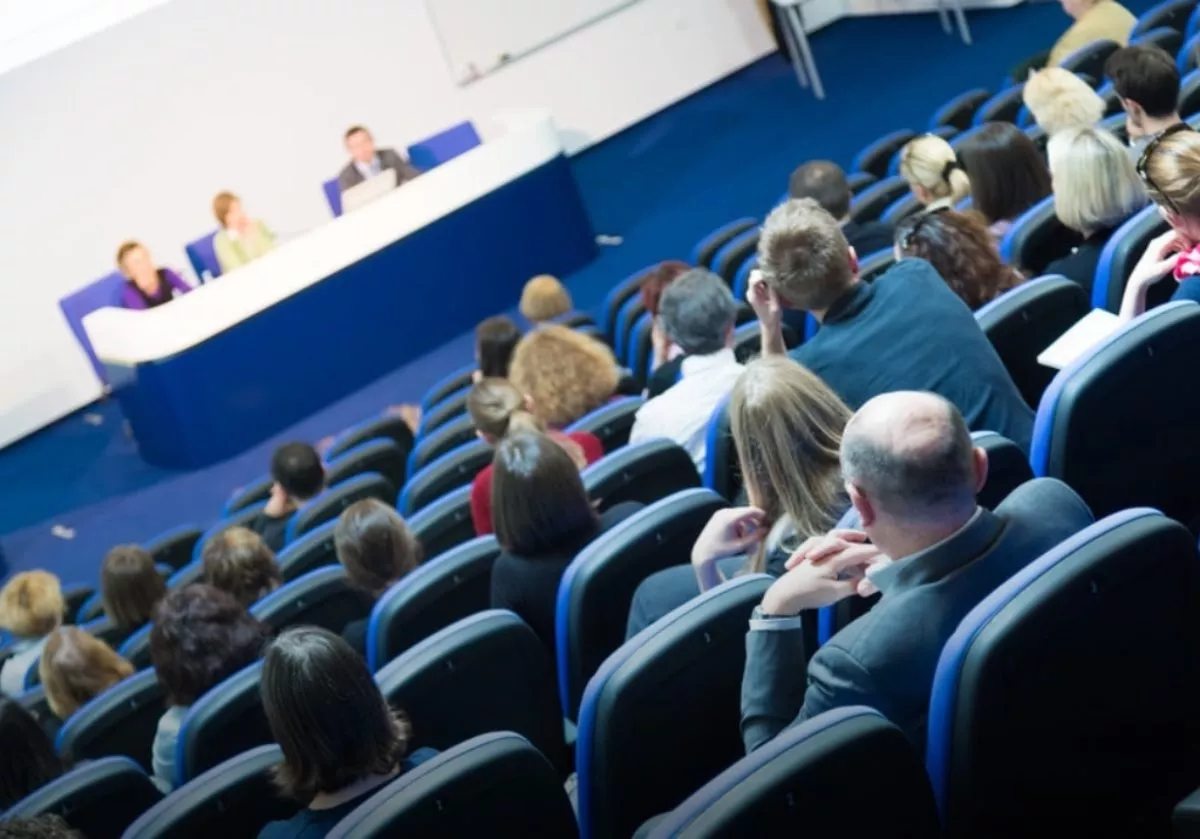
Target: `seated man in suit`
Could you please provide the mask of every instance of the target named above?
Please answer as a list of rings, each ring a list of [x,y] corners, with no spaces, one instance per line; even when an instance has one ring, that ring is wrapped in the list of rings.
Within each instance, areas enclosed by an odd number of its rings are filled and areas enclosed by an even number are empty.
[[[285,546],[287,525],[292,516],[303,504],[319,495],[324,488],[325,480],[324,466],[315,448],[307,443],[295,442],[282,445],[272,455],[270,472],[274,481],[266,508],[245,525],[248,529],[258,534],[269,548],[277,553]]]
[[[769,588],[751,618],[742,691],[742,735],[748,752],[760,746],[791,724],[837,707],[864,705],[880,710],[923,751],[932,680],[943,645],[969,611],[1019,569],[1093,522],[1087,506],[1069,487],[1054,479],[1035,479],[1014,490],[992,513],[976,505],[976,494],[987,478],[987,454],[974,446],[961,414],[948,401],[931,393],[895,392],[871,399],[847,424],[839,451],[846,488],[862,530],[839,530],[806,541],[788,561],[789,570]],[[875,608],[842,629],[815,653],[806,670],[800,612],[881,591]]]
[[[363,126],[353,126],[345,133],[345,144],[353,159],[339,172],[338,181],[339,192],[344,193],[349,189],[387,169],[396,170],[396,185],[399,186],[418,176],[419,171],[392,148],[376,149],[373,138],[369,131]]]
[[[861,224],[851,221],[848,216],[852,200],[852,194],[844,171],[837,164],[830,161],[811,161],[797,168],[790,176],[788,192],[792,199],[811,198],[837,220],[848,243],[859,254],[865,256],[883,250],[891,249],[893,244],[893,231],[890,225],[879,221],[869,221]]]

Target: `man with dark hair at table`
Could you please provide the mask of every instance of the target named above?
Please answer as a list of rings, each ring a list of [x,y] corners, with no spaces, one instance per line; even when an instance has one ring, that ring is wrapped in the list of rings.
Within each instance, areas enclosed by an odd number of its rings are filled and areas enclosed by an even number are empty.
[[[893,231],[890,225],[879,221],[855,222],[849,219],[852,195],[845,173],[835,162],[821,160],[808,162],[797,168],[791,175],[789,181],[789,196],[794,199],[811,198],[837,220],[848,243],[861,256],[866,256],[881,250],[891,249],[893,245]]]
[[[281,446],[275,450],[271,460],[271,474],[274,481],[267,504],[263,511],[245,526],[257,533],[272,551],[279,552],[285,545],[287,524],[294,513],[306,502],[317,496],[324,489],[325,473],[320,457],[314,447],[306,443],[292,442]]]
[[[1117,50],[1107,59],[1104,70],[1119,98],[1126,115],[1126,130],[1136,161],[1151,140],[1182,121],[1177,109],[1181,81],[1174,57],[1156,45],[1136,45]]]
[[[351,161],[343,168],[338,177],[338,186],[341,193],[388,169],[395,170],[397,187],[418,176],[418,170],[393,149],[389,148],[376,149],[372,134],[364,127],[356,124],[345,132],[345,145],[351,156]]]

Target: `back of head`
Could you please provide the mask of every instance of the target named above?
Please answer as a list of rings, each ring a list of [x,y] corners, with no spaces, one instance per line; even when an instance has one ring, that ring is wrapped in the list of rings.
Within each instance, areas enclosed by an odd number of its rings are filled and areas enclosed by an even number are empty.
[[[901,153],[899,172],[911,186],[920,187],[935,200],[946,199],[955,204],[969,196],[970,192],[970,183],[965,172],[959,163],[955,151],[945,139],[933,134],[926,134],[912,140],[905,145]]]
[[[354,585],[376,597],[415,568],[423,558],[421,546],[404,521],[394,509],[375,499],[363,499],[349,506],[340,517],[334,531],[335,545],[338,558]]]
[[[728,336],[736,321],[737,307],[728,285],[717,275],[704,269],[693,269],[680,277],[667,288],[661,299],[660,314],[665,331],[674,343],[689,355],[709,355],[725,348]]]
[[[519,305],[520,314],[534,324],[550,320],[571,311],[573,305],[569,293],[558,279],[550,275],[539,275],[529,280],[523,289]]]
[[[1152,199],[1174,216],[1181,216],[1194,222],[1200,221],[1200,133],[1184,128],[1165,135],[1152,147],[1148,147],[1145,158],[1143,179]]]
[[[1140,106],[1149,118],[1160,119],[1171,117],[1177,110],[1181,81],[1175,58],[1157,45],[1136,45],[1119,49],[1110,56],[1105,63],[1104,72],[1120,98],[1133,102]]]
[[[482,321],[476,328],[476,353],[481,376],[504,378],[508,376],[509,368],[514,350],[521,337],[521,330],[512,319],[506,316],[493,316]]]
[[[51,813],[44,813],[38,816],[27,818],[14,818],[0,821],[0,839],[88,839],[79,831],[74,829],[62,816]]]
[[[775,208],[765,220],[758,246],[759,268],[766,283],[782,297],[785,304],[798,309],[822,311],[827,309],[853,284],[855,273],[848,244],[836,219],[812,199],[793,199]]]
[[[166,593],[166,585],[154,562],[153,557],[139,545],[130,544],[113,547],[105,557],[101,570],[101,592],[105,613],[115,625],[126,630],[134,630],[147,623],[152,618],[155,607]]]
[[[1050,138],[1047,148],[1053,184],[1056,215],[1064,225],[1085,235],[1117,226],[1147,203],[1148,197],[1127,150],[1110,132],[1094,126],[1064,130]]]
[[[1036,71],[1026,83],[1023,90],[1023,99],[1039,126],[1050,136],[1066,129],[1094,125],[1103,117],[1106,107],[1104,101],[1090,86],[1071,71],[1055,66]]]
[[[390,711],[363,658],[336,634],[314,627],[302,627],[285,630],[266,652],[261,684],[262,704],[272,733],[283,754],[283,763],[276,768],[276,781],[284,792],[307,804],[317,793],[334,793],[368,776],[386,774],[394,770],[407,749],[408,727]]]
[[[525,335],[518,344],[510,371],[510,379],[515,386],[532,400],[530,411],[550,427],[560,428],[577,420],[608,401],[616,391],[619,380],[619,370],[611,350],[595,339],[560,325],[542,326]]]
[[[48,638],[39,664],[39,674],[49,706],[59,719],[65,719],[105,690],[133,674],[134,668],[103,641],[73,625],[56,629]]]
[[[512,431],[544,430],[543,424],[525,409],[525,397],[508,379],[494,378],[484,378],[475,384],[468,394],[466,407],[476,430],[491,440],[499,440]]]
[[[282,575],[274,553],[257,533],[242,527],[231,527],[208,540],[202,553],[204,577],[209,584],[230,594],[244,606],[249,606],[282,584]]]
[[[830,161],[809,161],[794,170],[790,177],[788,191],[791,199],[811,198],[836,219],[842,219],[848,214],[852,197],[852,193],[844,171],[837,164]]]
[[[1015,285],[1019,279],[1014,270],[1002,262],[986,226],[975,215],[943,210],[908,217],[899,224],[895,232],[897,246],[903,256],[920,258],[930,262],[948,285],[971,309],[975,310]]]
[[[21,638],[39,638],[45,636],[62,622],[65,606],[58,577],[44,571],[31,571],[15,574],[0,591],[0,627]]]
[[[0,695],[0,761],[0,811],[7,809],[27,795],[60,775],[64,765],[42,727],[16,700]]]
[[[970,180],[973,208],[982,214],[989,223],[1014,219],[1051,193],[1051,184],[1048,170],[1035,144],[1025,133],[1010,123],[989,122],[965,140],[960,148],[959,156]]]
[[[271,463],[271,475],[289,496],[300,501],[307,501],[320,493],[324,486],[325,476],[320,457],[310,444],[302,442],[292,442],[281,446],[274,451]]]
[[[664,290],[679,277],[691,269],[687,263],[677,260],[667,260],[659,264],[645,273],[640,282],[640,293],[644,307],[653,316],[657,316],[659,311],[659,303]]]
[[[492,515],[497,541],[507,552],[526,557],[548,554],[569,549],[594,532],[598,519],[574,461],[559,444],[546,435],[530,433],[508,435],[498,446],[493,459],[492,496]]]
[[[168,704],[172,706],[188,706],[215,685],[257,659],[268,636],[267,628],[247,613],[247,609],[229,593],[205,584],[194,584],[170,592],[158,609],[150,636],[151,659]]]

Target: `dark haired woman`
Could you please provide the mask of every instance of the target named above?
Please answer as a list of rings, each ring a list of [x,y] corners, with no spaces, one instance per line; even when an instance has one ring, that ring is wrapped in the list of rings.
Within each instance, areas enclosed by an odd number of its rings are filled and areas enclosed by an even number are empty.
[[[62,774],[64,766],[45,732],[31,714],[16,701],[0,696],[0,812],[6,809]]]
[[[152,620],[155,607],[166,594],[166,585],[154,562],[152,555],[139,545],[129,544],[114,547],[106,555],[102,565],[100,579],[101,596],[106,617],[128,637]]]
[[[969,178],[971,187],[972,209],[983,217],[995,241],[999,242],[1008,231],[1017,217],[1052,193],[1051,177],[1044,159],[1031,139],[1012,123],[989,122],[965,140],[958,151],[958,156]]]
[[[929,261],[949,287],[974,311],[1024,280],[1012,267],[1002,262],[988,230],[975,214],[962,214],[947,209],[914,215],[903,220],[896,230],[896,258],[915,257]]]

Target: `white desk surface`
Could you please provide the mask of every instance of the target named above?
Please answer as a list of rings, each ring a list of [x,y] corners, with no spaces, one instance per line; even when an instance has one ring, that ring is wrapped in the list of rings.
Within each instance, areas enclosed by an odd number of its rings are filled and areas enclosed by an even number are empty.
[[[497,114],[496,121],[506,129],[502,135],[418,177],[379,200],[321,226],[283,244],[257,260],[220,277],[163,306],[147,310],[103,308],[84,317],[83,325],[100,360],[130,366],[171,356],[188,349],[465,206],[545,164],[562,153],[562,145],[548,110],[532,109]]]

